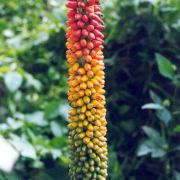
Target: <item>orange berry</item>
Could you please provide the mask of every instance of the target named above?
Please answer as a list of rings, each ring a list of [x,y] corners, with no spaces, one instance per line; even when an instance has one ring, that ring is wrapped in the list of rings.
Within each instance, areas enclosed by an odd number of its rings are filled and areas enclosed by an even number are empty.
[[[92,59],[91,63],[93,67],[94,66],[95,66],[99,64],[99,61],[95,59]]]
[[[77,63],[75,63],[72,68],[74,70],[72,71],[77,71],[79,67],[79,64]]]
[[[68,125],[69,130],[70,129],[75,129],[76,128],[78,124],[75,122],[71,123]]]
[[[86,116],[88,116],[86,117],[91,116],[91,112],[90,111],[86,111]]]
[[[78,99],[76,103],[78,107],[79,106],[82,106],[84,104],[83,99],[79,98],[81,99]]]
[[[94,116],[88,116],[88,121],[92,122],[94,120]]]
[[[88,109],[92,109],[93,108],[93,104],[91,103],[90,102],[87,106]]]
[[[70,86],[74,87],[78,85],[78,81],[76,80],[72,80],[74,81],[70,81],[68,82],[69,86]]]
[[[101,135],[102,134],[98,131],[95,131],[95,137],[99,138]]]
[[[85,84],[84,82],[80,84],[80,89],[84,89],[84,91],[87,87],[86,82]]]
[[[75,50],[79,50],[81,48],[81,44],[78,42],[76,42],[73,46],[74,51]]]
[[[78,99],[78,94],[74,94],[72,95],[74,100]]]
[[[82,57],[83,53],[82,50],[79,50],[75,52],[76,57],[78,58]]]
[[[93,107],[97,107],[99,104],[97,100],[92,100]]]
[[[84,143],[87,144],[90,142],[90,138],[88,137],[84,137],[83,140]]]
[[[85,62],[91,62],[92,58],[90,55],[87,55],[83,58],[87,61]]]
[[[92,72],[91,70],[87,72],[87,76],[90,78],[92,78],[94,75],[93,70]]]
[[[92,114],[95,114],[96,113],[96,109],[94,108],[92,108],[91,111]]]
[[[96,120],[95,123],[96,126],[101,126],[101,122],[98,120]]]
[[[87,87],[89,88],[93,88],[94,84],[93,86],[93,83],[90,81],[87,82]]]
[[[91,65],[87,63],[84,65],[84,69],[87,71],[91,70]]]
[[[92,71],[95,73],[99,71],[99,67],[96,66],[92,68]]]
[[[81,79],[82,82],[84,82],[88,81],[88,79],[87,75],[83,75]]]
[[[79,92],[80,88],[80,86],[76,86],[74,90],[77,92]]]
[[[84,113],[85,113],[87,108],[86,107],[84,104],[81,108],[81,112]]]
[[[83,128],[83,123],[81,122],[78,123],[79,128]]]
[[[79,96],[82,97],[86,94],[85,93],[84,90],[80,90],[79,92]]]
[[[91,88],[91,90],[92,94],[96,93],[96,89],[95,88]]]
[[[96,57],[97,52],[94,50],[92,50],[90,54],[93,58]]]
[[[90,50],[86,48],[84,48],[83,53],[83,55],[88,55],[90,52]]]
[[[93,127],[92,124],[89,124],[87,127],[88,130],[93,131]]]
[[[92,79],[91,82],[95,85],[99,85],[98,81],[96,79]]]
[[[85,72],[84,68],[80,68],[79,67],[78,72],[80,75],[84,75],[85,73]]]
[[[83,98],[84,102],[84,103],[88,104],[90,102],[90,98],[87,96],[86,96]]]
[[[92,94],[90,89],[86,89],[85,92],[86,96],[90,96]]]
[[[85,132],[84,134],[83,132],[79,134],[79,138],[82,139],[85,137]]]
[[[71,109],[70,114],[72,115],[76,115],[77,112],[76,109]]]
[[[91,131],[86,131],[86,136],[90,138],[94,137],[93,136],[93,132]]]
[[[89,122],[86,120],[84,120],[83,123],[84,126],[88,126]]]
[[[85,119],[85,115],[84,114],[80,114],[79,117],[80,120],[84,120]]]
[[[85,39],[81,39],[80,43],[82,47],[85,47],[87,45],[87,41]]]
[[[88,49],[93,49],[94,47],[93,43],[92,42],[88,42],[87,45]]]

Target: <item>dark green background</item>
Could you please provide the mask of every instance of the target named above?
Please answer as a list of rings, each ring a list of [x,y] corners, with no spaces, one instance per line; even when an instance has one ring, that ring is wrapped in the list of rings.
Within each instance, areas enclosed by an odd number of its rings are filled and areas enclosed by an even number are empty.
[[[180,83],[180,12],[180,5],[178,0],[147,1],[119,0],[106,1],[101,0],[106,26],[105,33],[105,49],[107,110],[109,159],[109,179],[116,180],[180,180],[180,126],[179,122],[180,116],[180,93],[179,89]],[[66,13],[65,2],[60,0],[8,0],[0,0],[0,132],[6,138],[21,152],[21,156],[12,173],[0,172],[0,180],[68,180],[67,172],[68,164],[68,156],[66,140],[67,132],[67,117],[68,107],[66,96],[68,89],[66,82],[68,76],[65,55],[65,29]]]

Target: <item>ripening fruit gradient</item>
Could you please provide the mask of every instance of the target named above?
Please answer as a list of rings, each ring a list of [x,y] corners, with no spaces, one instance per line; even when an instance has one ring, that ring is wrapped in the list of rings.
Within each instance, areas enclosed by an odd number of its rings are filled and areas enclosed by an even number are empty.
[[[69,68],[68,74],[69,72],[68,87],[69,85],[68,99],[71,109],[69,113],[69,117],[68,128],[69,128],[68,145],[70,153],[70,161],[71,159],[69,174],[71,180],[106,180],[107,176],[107,142],[106,135],[107,131],[106,124],[106,112],[105,105],[106,103],[104,94],[105,94],[104,86],[105,82],[105,75],[104,70],[105,68],[103,60],[104,59],[103,52],[103,40],[104,36],[101,31],[104,29],[104,24],[101,18],[102,16],[100,5],[100,0],[68,0],[66,5],[69,9],[67,14],[68,18],[67,24],[68,26],[66,36],[67,40],[66,44],[67,48],[67,53],[66,55]]]

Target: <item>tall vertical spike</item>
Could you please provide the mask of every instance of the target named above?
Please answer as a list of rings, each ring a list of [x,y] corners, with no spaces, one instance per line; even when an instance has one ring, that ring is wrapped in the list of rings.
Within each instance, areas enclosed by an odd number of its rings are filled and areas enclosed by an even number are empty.
[[[68,100],[71,107],[69,114],[69,122],[68,126],[69,130],[68,143],[70,154],[71,163],[70,164],[69,175],[71,180],[106,180],[107,176],[107,145],[106,134],[107,130],[106,127],[107,121],[106,123],[105,95],[104,97],[105,92],[104,87],[105,81],[103,47],[103,40],[104,36],[101,31],[104,29],[104,24],[101,18],[102,16],[99,0],[68,0],[66,5],[69,9],[67,14],[68,18],[67,24],[68,26],[66,35],[67,39],[66,45],[67,47],[67,60],[69,68],[69,73],[68,86],[69,84]]]

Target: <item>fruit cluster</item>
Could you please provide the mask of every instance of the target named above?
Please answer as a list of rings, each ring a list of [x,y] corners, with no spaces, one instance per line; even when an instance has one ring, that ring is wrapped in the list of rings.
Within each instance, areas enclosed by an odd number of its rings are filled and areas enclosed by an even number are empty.
[[[106,125],[107,123],[105,118],[106,114],[105,103],[105,92],[104,87],[105,81],[104,64],[103,60],[104,58],[102,50],[103,50],[104,36],[101,31],[104,29],[104,24],[102,20],[102,15],[100,7],[100,0],[68,0],[66,5],[69,9],[67,14],[68,18],[67,24],[68,26],[66,35],[67,39],[66,45],[67,47],[67,60],[69,68],[69,73],[68,86],[69,84],[68,100],[71,107],[69,114],[69,122],[68,126],[69,130],[68,142],[71,159],[69,174],[71,180],[105,180],[107,176],[107,143],[106,134],[107,130]]]

